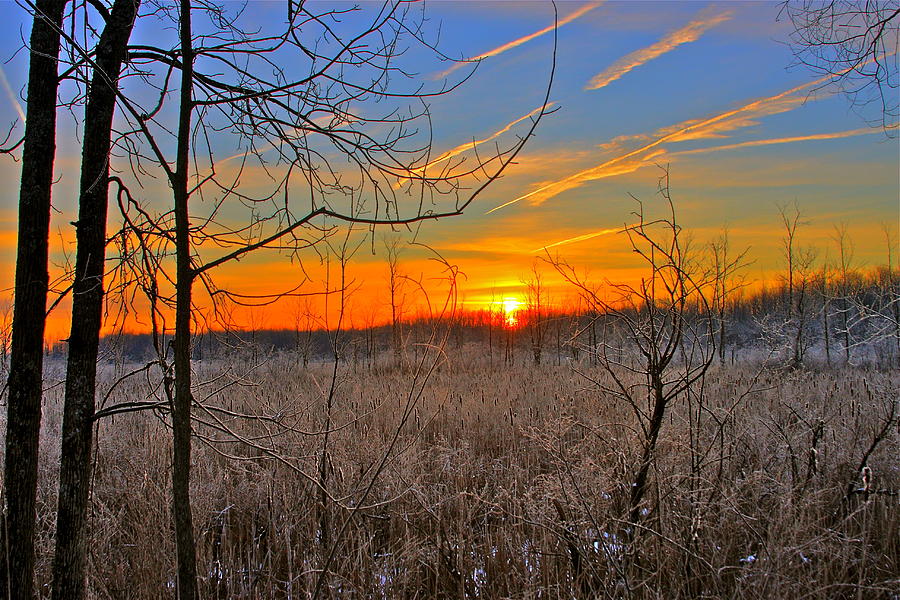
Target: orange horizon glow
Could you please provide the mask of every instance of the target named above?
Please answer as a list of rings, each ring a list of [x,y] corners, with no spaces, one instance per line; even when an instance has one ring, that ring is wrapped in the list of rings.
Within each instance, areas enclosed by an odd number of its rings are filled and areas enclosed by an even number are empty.
[[[779,207],[794,201],[803,215],[797,244],[816,253],[814,269],[836,268],[835,227],[848,227],[855,270],[868,271],[898,260],[898,146],[875,115],[853,110],[832,83],[844,73],[826,75],[785,69],[791,52],[772,41],[784,32],[763,3],[736,3],[703,8],[687,3],[606,3],[582,0],[561,8],[556,35],[549,6],[508,3],[435,3],[433,10],[444,15],[451,56],[474,56],[481,66],[457,72],[461,86],[428,106],[433,138],[412,138],[415,160],[397,165],[372,189],[356,167],[334,162],[334,175],[345,187],[319,198],[297,179],[283,193],[292,206],[351,203],[364,215],[440,213],[463,206],[465,214],[396,229],[354,228],[324,218],[279,249],[278,243],[208,271],[218,288],[263,305],[265,295],[296,294],[259,307],[229,306],[221,316],[212,315],[210,289],[195,285],[196,331],[307,329],[362,329],[391,323],[391,288],[383,241],[398,240],[403,322],[472,313],[500,328],[528,325],[526,281],[537,266],[547,298],[541,305],[560,314],[584,309],[577,288],[560,276],[551,263],[565,264],[605,300],[616,302],[614,285],[637,285],[647,272],[625,232],[642,210],[648,222],[668,215],[657,188],[661,167],[668,170],[678,223],[700,253],[727,228],[734,255],[747,250],[746,293],[778,284],[785,267]],[[50,244],[50,277],[58,291],[67,287],[76,247],[77,187],[80,155],[78,111],[60,120]],[[216,209],[220,197],[212,192],[192,203],[190,219],[199,229],[213,211],[212,228],[246,231],[247,238],[228,235],[228,249],[211,242],[194,249],[198,265],[209,262],[281,225],[280,220],[255,220],[271,209],[282,211],[280,195],[260,209],[229,200]],[[222,147],[213,142],[214,160],[196,158],[197,181],[215,169],[222,180],[240,180],[241,192],[262,196],[287,168],[265,140],[254,149],[272,160],[245,165],[240,147],[223,137]],[[10,301],[14,284],[19,164],[14,155],[0,159],[0,175],[8,184],[0,216],[0,307]],[[487,174],[474,169],[479,160],[500,158],[542,110],[551,37],[558,37],[557,73],[540,126],[498,179],[482,190]],[[103,333],[145,333],[151,329],[146,300],[139,295],[123,313],[131,298],[109,297]],[[24,54],[0,69],[0,114],[7,123],[25,118],[16,90],[25,90]],[[50,343],[69,337],[72,299],[66,298],[49,314],[45,334]],[[150,177],[140,195],[152,212],[169,210],[166,181]],[[409,66],[440,90],[431,77],[450,63],[421,59],[411,51]],[[354,255],[347,265],[345,290],[338,290],[340,241],[349,228]],[[416,183],[438,183],[442,174],[468,171],[473,173],[421,195]],[[316,113],[312,122],[326,125],[347,115]],[[174,297],[171,281],[159,276],[160,295]],[[110,238],[118,226],[111,201]],[[114,269],[116,247],[109,245],[109,269]],[[346,108],[368,116],[367,104]],[[106,290],[116,290],[118,282],[106,281]],[[167,333],[175,320],[165,314]]]
[[[501,302],[504,324],[508,328],[515,328],[519,323],[517,312],[521,310],[524,304],[516,298],[508,297]]]

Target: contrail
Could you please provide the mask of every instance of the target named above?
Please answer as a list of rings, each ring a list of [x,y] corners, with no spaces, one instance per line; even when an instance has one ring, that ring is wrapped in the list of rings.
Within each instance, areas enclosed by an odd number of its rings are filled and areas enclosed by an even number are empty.
[[[590,80],[585,89],[599,89],[622,77],[630,71],[674,49],[683,44],[695,41],[701,37],[705,31],[731,18],[732,12],[728,11],[708,16],[709,10],[705,10],[687,25],[668,34],[655,44],[630,53],[618,60],[605,70]]]
[[[563,179],[545,185],[533,191],[488,210],[485,214],[490,214],[496,211],[545,191],[553,189],[554,193],[543,200],[580,185],[584,182],[631,173],[648,164],[665,153],[664,149],[660,149],[637,160],[621,164],[623,160],[630,158],[631,154],[609,160],[595,167],[590,168]]]
[[[531,251],[533,253],[540,252],[555,247],[567,244],[579,242],[609,234],[622,232],[632,226],[624,226],[617,228],[605,229],[577,236],[549,244]]]
[[[569,189],[577,186],[586,181],[599,178],[601,172],[609,167],[670,141],[683,141],[685,135],[722,122],[737,115],[765,108],[770,105],[806,89],[817,86],[833,78],[835,75],[829,75],[813,81],[799,85],[781,93],[753,101],[738,108],[727,111],[703,120],[677,125],[676,129],[636,149],[611,159],[595,167],[587,169],[547,185],[498,206],[488,211],[486,215],[540,193],[562,187]],[[544,200],[548,199],[559,192],[555,192],[547,196]]]
[[[0,81],[10,101],[23,123],[26,121],[26,115],[14,93],[8,81],[2,66],[0,66]]]
[[[750,141],[732,144],[674,152],[669,155],[671,157],[728,150],[749,147],[800,142],[808,141],[838,139],[862,135],[880,133],[880,130],[872,128],[862,128],[839,132],[827,133]],[[543,246],[531,252],[539,252],[561,245],[583,241],[607,234],[620,232],[634,226],[626,226],[615,229],[606,229],[577,236]]]
[[[588,4],[582,7],[558,22],[557,24],[548,26],[540,30],[507,43],[494,49],[474,57],[466,62],[458,62],[444,72],[438,74],[434,79],[442,79],[469,62],[475,62],[490,57],[498,55],[527,42],[553,31],[555,27],[560,27],[569,23],[581,17],[590,11],[602,5],[605,1],[596,1]]]
[[[509,131],[516,125],[530,118],[556,103],[550,102],[545,106],[538,107],[527,114],[509,123],[502,128],[483,139],[465,143],[458,146],[442,154],[437,158],[422,167],[410,170],[409,176],[403,176],[407,179],[424,175],[427,169],[435,165],[448,160],[466,151],[474,148],[481,144],[491,141]],[[402,186],[399,181],[397,187]]]
[[[837,139],[869,134],[880,133],[880,130],[872,128],[862,128],[840,132],[828,133],[789,137],[747,141],[739,143],[688,150],[671,153],[670,156],[678,156],[712,152],[758,146],[790,143],[807,141]]]

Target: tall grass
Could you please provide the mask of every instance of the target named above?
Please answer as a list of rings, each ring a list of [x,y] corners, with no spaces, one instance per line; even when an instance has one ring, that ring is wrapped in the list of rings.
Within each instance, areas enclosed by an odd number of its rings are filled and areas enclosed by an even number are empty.
[[[467,346],[443,363],[420,390],[411,415],[369,493],[363,494],[398,427],[417,373],[385,366],[340,366],[334,407],[328,492],[336,526],[353,511],[353,517],[334,550],[323,598],[896,598],[900,591],[900,507],[895,492],[900,486],[900,431],[894,421],[867,462],[874,476],[870,494],[860,493],[859,462],[887,420],[900,388],[900,373],[850,368],[783,372],[748,363],[712,368],[704,380],[700,408],[682,399],[673,404],[662,432],[640,524],[628,523],[629,488],[641,458],[641,436],[630,408],[612,401],[583,375],[602,383],[606,374],[585,361],[577,373],[569,366],[489,365],[480,348]],[[240,360],[197,363],[198,400],[211,409],[196,408],[193,490],[202,592],[207,598],[307,598],[330,550],[319,543],[317,463],[330,367],[314,364],[303,370],[291,355],[275,355],[250,370]],[[165,416],[146,411],[105,418],[99,426],[90,520],[89,590],[92,598],[174,598],[175,559],[170,520],[170,430]],[[39,590],[47,595],[53,533],[61,391],[53,387],[46,393],[39,503]],[[147,400],[153,386],[136,378],[116,387],[112,402]]]

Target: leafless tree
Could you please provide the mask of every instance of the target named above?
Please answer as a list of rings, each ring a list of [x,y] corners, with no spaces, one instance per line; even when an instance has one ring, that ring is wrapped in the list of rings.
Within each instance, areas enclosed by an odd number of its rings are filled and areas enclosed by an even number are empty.
[[[49,282],[48,259],[51,194],[56,143],[56,120],[60,38],[65,0],[38,0],[33,11],[27,96],[27,116],[22,154],[14,303],[8,395],[3,486],[3,513],[0,574],[0,587],[13,598],[33,598],[35,507],[41,410],[45,319]]]
[[[618,294],[618,300],[606,300],[570,266],[559,261],[553,261],[561,275],[579,288],[594,311],[622,330],[637,353],[638,361],[633,361],[609,343],[608,337],[598,342],[599,362],[613,383],[591,379],[600,389],[622,400],[631,408],[640,434],[642,449],[640,457],[636,462],[627,501],[627,523],[631,524],[626,533],[632,541],[640,534],[639,524],[653,511],[646,504],[646,497],[652,488],[650,478],[661,431],[668,411],[673,402],[690,394],[694,385],[705,375],[714,357],[714,313],[704,292],[709,283],[690,251],[686,235],[677,221],[666,172],[660,180],[660,191],[667,215],[653,220],[646,218],[643,204],[638,202],[637,223],[623,229],[646,271],[639,284],[609,284]]]
[[[880,105],[880,123],[889,135],[896,135],[898,123],[898,87],[900,83],[898,72],[898,51],[900,47],[900,3],[895,0],[790,0],[783,3],[781,13],[787,16],[793,28],[789,40],[797,63],[829,78],[824,86],[835,86],[847,95],[854,104],[859,106],[874,102]]]
[[[525,295],[524,324],[528,332],[533,361],[535,365],[540,365],[549,323],[546,312],[547,307],[546,290],[543,284],[543,277],[535,262],[532,266],[531,272],[523,281],[525,288]]]
[[[296,299],[294,315],[295,351],[300,358],[304,369],[308,368],[313,349],[313,331],[318,328],[312,305],[308,297]]]
[[[406,280],[399,267],[400,242],[399,238],[393,238],[384,242],[389,272],[390,309],[391,313],[391,344],[396,367],[402,366],[403,356],[403,340],[402,323],[404,316],[405,302],[404,284]]]
[[[459,162],[434,168],[430,160],[428,96],[448,93],[448,87],[425,91],[399,64],[406,43],[434,50],[423,38],[408,2],[391,2],[354,9],[353,20],[342,8],[321,14],[304,5],[294,5],[286,28],[279,34],[247,34],[224,8],[205,2],[180,1],[177,6],[161,5],[159,11],[177,18],[179,41],[173,48],[143,46],[132,49],[131,58],[144,64],[146,82],[157,89],[157,105],[142,107],[136,99],[120,98],[140,139],[129,137],[126,145],[134,176],[143,175],[152,163],[163,171],[173,192],[171,210],[153,213],[129,195],[123,215],[145,264],[152,262],[166,291],[155,284],[145,287],[160,310],[167,306],[175,314],[172,417],[174,436],[173,509],[179,565],[178,589],[181,598],[196,597],[196,569],[189,490],[192,392],[190,352],[195,282],[217,308],[224,302],[262,300],[215,286],[214,269],[256,251],[277,250],[295,255],[334,234],[338,223],[354,223],[373,228],[380,225],[404,226],[459,214],[510,164],[539,121],[513,143],[469,165]],[[214,158],[215,141],[222,131],[233,131],[244,151],[232,159],[240,163],[231,171]],[[255,196],[238,185],[251,162],[275,182],[269,190]],[[218,214],[227,203],[246,206],[250,223],[239,229],[222,222]],[[177,94],[177,124],[166,123],[165,101]],[[195,196],[211,200],[212,209],[203,218],[195,212]],[[356,108],[363,105],[384,106],[385,113],[377,117]],[[193,13],[207,17],[210,23],[192,28]],[[174,144],[174,161],[163,151]],[[171,75],[180,72],[180,84],[173,84]],[[361,23],[361,29],[347,32],[346,27]]]
[[[735,255],[731,250],[728,228],[726,226],[720,235],[709,246],[712,257],[713,267],[712,280],[714,288],[712,299],[712,305],[716,314],[718,329],[718,341],[717,346],[720,363],[724,364],[725,359],[726,335],[730,299],[732,294],[744,286],[745,282],[741,276],[741,271],[749,265],[746,259],[749,248],[743,250]]]
[[[787,315],[784,324],[784,333],[789,339],[791,357],[789,363],[792,368],[800,367],[811,342],[809,337],[810,311],[810,301],[809,294],[813,276],[812,269],[815,258],[815,252],[813,248],[801,246],[798,237],[798,229],[806,223],[796,202],[793,206],[783,205],[778,206],[779,213],[784,230],[782,241],[782,254],[786,265],[785,286]]]
[[[838,264],[837,264],[839,279],[837,287],[837,301],[841,327],[840,332],[843,338],[845,360],[848,364],[851,359],[851,329],[850,324],[852,317],[848,314],[852,308],[853,303],[849,297],[851,290],[849,277],[852,267],[851,263],[853,256],[852,242],[849,237],[846,224],[835,225],[832,238],[837,247],[838,253]]]
[[[85,593],[85,563],[87,547],[86,524],[88,509],[95,408],[97,362],[104,303],[104,278],[106,274],[107,216],[112,125],[120,74],[126,55],[126,49],[137,15],[140,0],[116,0],[109,12],[102,3],[95,3],[105,23],[91,65],[92,77],[86,100],[78,218],[76,229],[77,242],[71,325],[68,347],[56,537],[53,573],[53,599],[81,600]]]
[[[885,223],[883,226],[883,231],[885,238],[887,253],[887,271],[885,280],[883,286],[885,290],[886,301],[893,323],[893,330],[897,360],[900,362],[900,282],[895,271],[895,267],[893,259],[894,250],[896,246],[896,238],[893,230],[889,224]]]
[[[5,383],[8,373],[8,364],[11,338],[12,322],[12,311],[13,303],[11,298],[9,299],[3,298],[0,302],[0,376]]]

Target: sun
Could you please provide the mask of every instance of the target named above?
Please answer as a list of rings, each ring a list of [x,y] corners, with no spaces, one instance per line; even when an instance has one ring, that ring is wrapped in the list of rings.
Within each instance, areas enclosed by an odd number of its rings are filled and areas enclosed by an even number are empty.
[[[518,325],[518,318],[516,314],[522,307],[522,302],[515,298],[504,298],[501,304],[503,313],[505,326],[510,327],[514,327]]]

